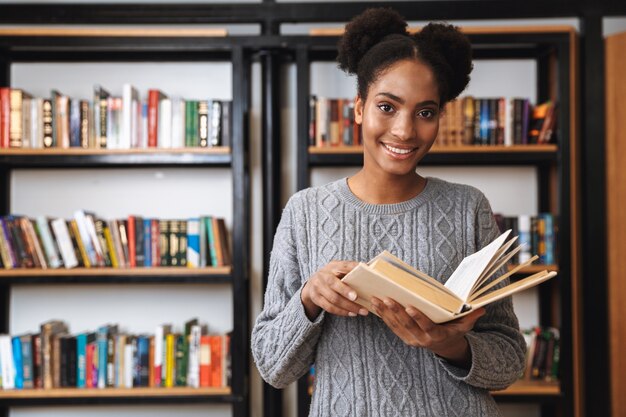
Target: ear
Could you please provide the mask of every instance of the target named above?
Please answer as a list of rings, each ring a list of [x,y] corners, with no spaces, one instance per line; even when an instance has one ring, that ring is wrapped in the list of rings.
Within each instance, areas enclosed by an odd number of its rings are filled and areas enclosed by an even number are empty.
[[[362,124],[363,118],[364,103],[360,95],[357,95],[354,101],[354,110],[355,122],[360,125]]]

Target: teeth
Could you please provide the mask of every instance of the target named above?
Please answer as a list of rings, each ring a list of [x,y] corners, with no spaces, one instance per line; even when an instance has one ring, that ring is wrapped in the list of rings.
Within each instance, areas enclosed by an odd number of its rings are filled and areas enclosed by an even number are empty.
[[[383,144],[387,149],[395,153],[400,154],[407,154],[413,151],[415,149],[404,149],[396,148],[386,144]]]

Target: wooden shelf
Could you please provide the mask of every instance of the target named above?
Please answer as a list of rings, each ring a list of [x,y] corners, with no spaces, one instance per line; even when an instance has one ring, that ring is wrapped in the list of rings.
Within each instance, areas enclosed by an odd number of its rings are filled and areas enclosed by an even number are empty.
[[[492,391],[491,394],[497,397],[502,396],[559,396],[561,393],[559,383],[558,381],[547,382],[540,380],[519,380],[505,390],[496,391]]]
[[[129,398],[174,397],[185,397],[226,396],[231,395],[231,387],[213,387],[197,388],[185,387],[163,388],[139,388],[117,388],[95,389],[62,388],[50,389],[46,390],[42,389],[0,390],[0,400],[9,399],[44,399],[65,398],[69,399],[82,398]]]
[[[95,268],[51,269],[21,268],[0,270],[0,283],[30,284],[53,283],[217,283],[224,283],[231,282],[232,266],[222,267],[188,268],[182,267],[150,267],[128,268]]]

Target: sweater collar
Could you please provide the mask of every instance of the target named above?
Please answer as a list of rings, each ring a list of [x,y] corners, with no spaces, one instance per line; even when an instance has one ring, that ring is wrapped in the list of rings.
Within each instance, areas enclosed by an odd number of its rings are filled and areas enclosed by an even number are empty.
[[[416,196],[408,200],[402,202],[390,204],[373,204],[367,203],[358,198],[351,190],[348,185],[348,178],[346,177],[335,182],[334,186],[339,197],[349,204],[353,205],[357,210],[371,214],[397,214],[413,210],[433,198],[440,181],[440,180],[430,177],[426,177],[427,182],[423,190]]]

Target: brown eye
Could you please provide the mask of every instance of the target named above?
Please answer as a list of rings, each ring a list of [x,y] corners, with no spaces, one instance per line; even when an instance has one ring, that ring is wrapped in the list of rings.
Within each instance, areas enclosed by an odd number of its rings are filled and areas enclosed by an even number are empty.
[[[378,107],[380,110],[386,113],[389,113],[393,111],[393,107],[389,104],[385,103],[381,104],[379,104]]]
[[[423,118],[430,119],[434,117],[435,116],[435,112],[431,110],[423,110],[419,112],[418,111],[418,116]]]

